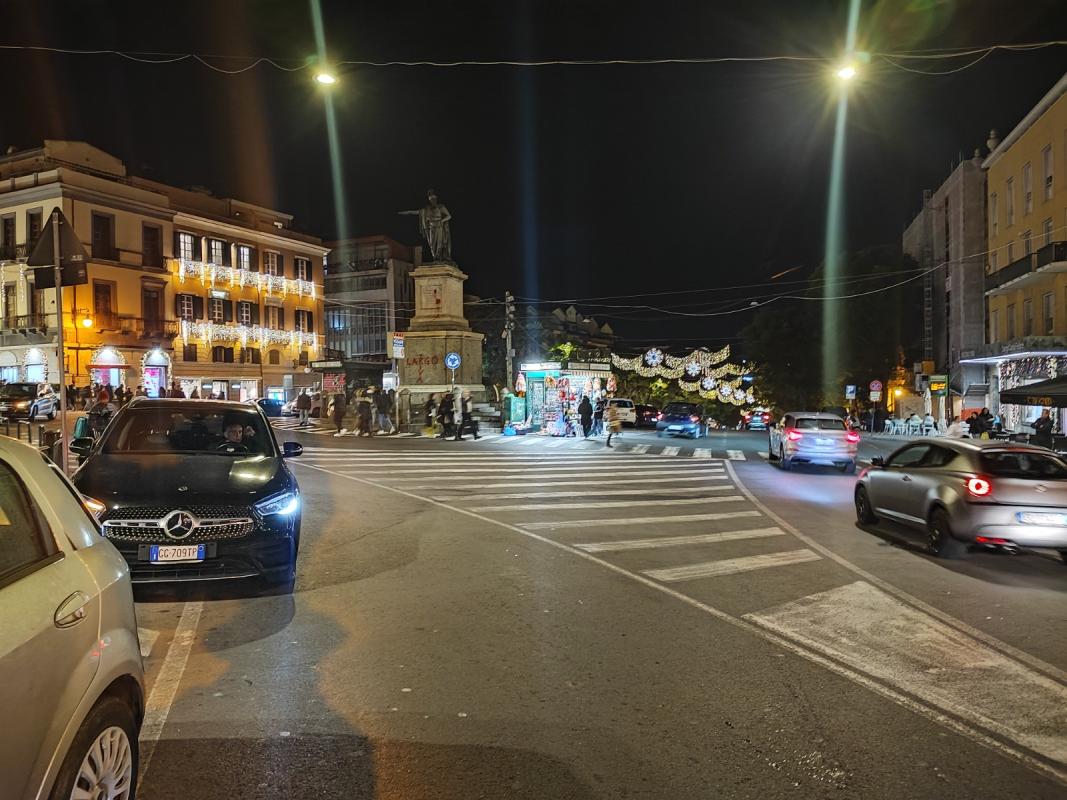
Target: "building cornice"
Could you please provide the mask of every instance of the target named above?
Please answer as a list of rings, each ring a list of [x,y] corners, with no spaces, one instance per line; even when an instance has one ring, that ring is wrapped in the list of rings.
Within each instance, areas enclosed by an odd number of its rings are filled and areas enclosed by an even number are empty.
[[[231,240],[241,243],[258,244],[266,244],[290,251],[299,248],[321,257],[330,252],[328,248],[289,237],[251,229],[240,225],[223,222],[207,217],[196,215],[177,210],[174,215],[174,224],[178,227],[216,232]]]
[[[1067,91],[1067,72],[1064,75],[997,146],[989,155],[982,164],[983,168],[987,170],[1032,127],[1035,122],[1059,100]]]

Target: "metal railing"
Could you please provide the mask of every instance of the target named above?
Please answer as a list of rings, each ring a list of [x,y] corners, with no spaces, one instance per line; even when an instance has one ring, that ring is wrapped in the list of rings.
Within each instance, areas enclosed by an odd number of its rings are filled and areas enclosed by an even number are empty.
[[[989,291],[1022,277],[1033,270],[1033,260],[1032,255],[1028,254],[1001,269],[986,275],[985,284],[985,290]]]
[[[1052,263],[1057,262],[1067,261],[1067,242],[1052,242],[1038,249],[1035,254],[1035,269],[1039,269]]]

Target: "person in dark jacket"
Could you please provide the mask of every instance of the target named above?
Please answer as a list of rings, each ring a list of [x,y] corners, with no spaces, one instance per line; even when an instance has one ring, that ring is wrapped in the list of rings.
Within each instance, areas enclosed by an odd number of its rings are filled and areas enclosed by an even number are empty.
[[[588,439],[591,433],[594,410],[587,395],[583,397],[577,409],[580,420],[584,438]]]
[[[454,400],[452,393],[446,393],[443,396],[438,409],[438,412],[443,428],[442,438],[450,438],[454,433],[454,421],[455,417]]]
[[[373,418],[372,397],[364,391],[360,393],[356,402],[357,406],[358,426],[358,435],[372,437],[373,435]]]
[[[593,420],[593,435],[596,436],[602,435],[604,431],[604,416],[606,403],[603,397],[597,399],[594,409]]]
[[[343,426],[343,422],[347,407],[347,402],[344,392],[336,392],[331,399],[330,406],[331,418],[335,426],[336,431],[335,436],[342,436],[348,431]]]
[[[460,405],[459,422],[457,426],[455,439],[458,441],[463,441],[463,433],[468,430],[472,433],[475,440],[479,439],[477,422],[472,418],[473,402],[471,392],[464,390],[461,396]]]
[[[1046,408],[1042,412],[1041,416],[1031,424],[1035,432],[1030,439],[1030,443],[1043,447],[1052,449],[1053,445],[1053,430],[1054,424],[1050,414],[1050,410]]]

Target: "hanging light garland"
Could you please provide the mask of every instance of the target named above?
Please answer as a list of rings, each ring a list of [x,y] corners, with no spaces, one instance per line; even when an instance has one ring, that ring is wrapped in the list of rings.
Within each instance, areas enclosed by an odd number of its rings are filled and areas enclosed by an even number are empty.
[[[651,348],[641,355],[627,358],[612,354],[611,358],[613,366],[624,371],[634,372],[643,377],[657,377],[677,380],[679,388],[686,392],[696,393],[705,399],[711,399],[734,405],[750,404],[755,402],[753,391],[742,387],[744,368],[732,363],[724,363],[730,354],[730,347],[727,345],[717,351],[698,349],[682,356],[673,356],[658,348]],[[729,376],[737,376],[731,380],[722,380]]]

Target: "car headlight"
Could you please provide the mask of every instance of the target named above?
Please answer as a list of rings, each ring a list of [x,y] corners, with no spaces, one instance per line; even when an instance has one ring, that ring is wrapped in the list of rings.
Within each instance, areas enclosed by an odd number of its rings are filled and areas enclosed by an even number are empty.
[[[29,404],[29,401],[19,401],[14,404],[15,408],[22,409],[28,408]]]
[[[271,516],[276,515],[285,516],[289,516],[297,512],[300,506],[299,497],[296,493],[291,491],[279,494],[255,504],[254,509],[262,516]]]
[[[107,509],[106,505],[102,502],[94,498],[81,494],[82,502],[86,509],[99,521],[102,515]]]

